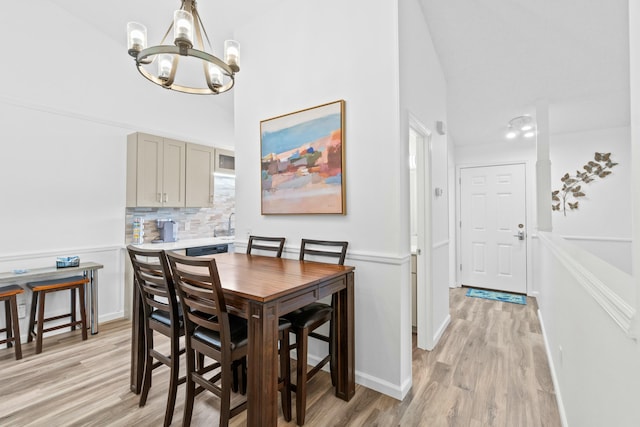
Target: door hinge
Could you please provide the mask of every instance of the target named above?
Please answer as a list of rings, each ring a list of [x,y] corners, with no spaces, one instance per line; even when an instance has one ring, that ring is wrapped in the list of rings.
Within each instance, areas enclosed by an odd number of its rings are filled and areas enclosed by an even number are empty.
[[[461,263],[459,267],[460,271],[462,271],[462,265]]]
[[[459,221],[459,227],[462,228],[462,221]]]

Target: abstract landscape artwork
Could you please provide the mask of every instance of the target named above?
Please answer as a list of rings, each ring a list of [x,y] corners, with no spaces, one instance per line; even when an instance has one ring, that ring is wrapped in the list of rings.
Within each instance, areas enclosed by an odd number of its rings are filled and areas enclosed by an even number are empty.
[[[261,139],[261,210],[263,215],[274,214],[345,214],[344,153],[344,100],[334,102],[261,121],[260,129]]]

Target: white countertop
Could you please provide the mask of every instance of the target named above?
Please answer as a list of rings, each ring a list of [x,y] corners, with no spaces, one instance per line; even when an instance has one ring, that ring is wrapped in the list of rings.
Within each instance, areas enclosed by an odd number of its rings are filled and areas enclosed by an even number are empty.
[[[179,240],[175,242],[157,243],[148,243],[137,245],[133,245],[142,249],[153,249],[174,250],[187,249],[185,248],[222,244],[232,244],[235,240],[235,236],[229,236],[227,237],[218,237],[191,239]]]

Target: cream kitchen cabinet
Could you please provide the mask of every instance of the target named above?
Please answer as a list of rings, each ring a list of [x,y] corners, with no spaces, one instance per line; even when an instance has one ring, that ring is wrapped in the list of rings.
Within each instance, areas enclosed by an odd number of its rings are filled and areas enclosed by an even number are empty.
[[[127,153],[127,206],[134,207],[184,207],[186,190],[186,143],[180,141],[142,133],[136,133],[128,136]]]
[[[193,144],[187,144],[186,163],[186,207],[209,207],[213,206],[214,190],[214,181],[215,149],[211,147]]]

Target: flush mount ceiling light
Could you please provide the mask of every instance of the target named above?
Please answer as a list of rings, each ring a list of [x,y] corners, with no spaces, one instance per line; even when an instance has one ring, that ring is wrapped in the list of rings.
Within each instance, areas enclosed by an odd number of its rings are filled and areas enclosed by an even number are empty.
[[[523,115],[524,116],[519,116],[512,119],[508,122],[507,128],[505,136],[508,139],[514,139],[520,136],[527,138],[533,138],[536,134],[536,126],[531,116]]]
[[[218,94],[230,90],[234,84],[234,76],[239,70],[239,43],[233,40],[226,40],[224,44],[224,61],[204,50],[203,33],[210,52],[211,44],[196,7],[196,0],[181,0],[181,7],[174,12],[174,18],[159,45],[147,47],[147,31],[145,26],[136,22],[127,23],[128,52],[135,60],[139,72],[150,81],[165,88],[191,94]],[[163,44],[173,28],[173,45]],[[183,61],[180,75],[178,75],[179,61]],[[194,80],[195,75],[201,76]]]

